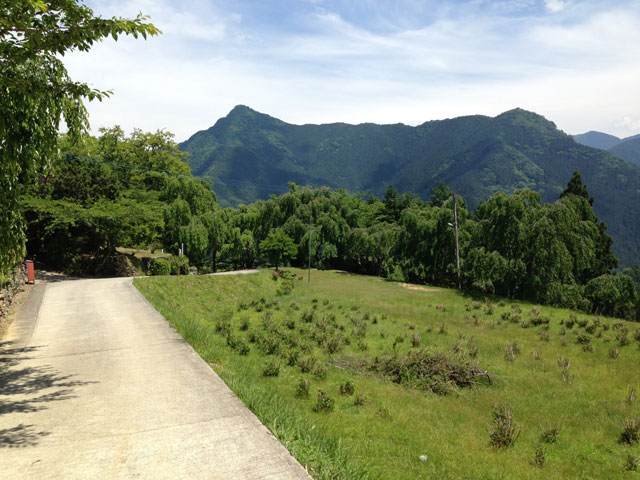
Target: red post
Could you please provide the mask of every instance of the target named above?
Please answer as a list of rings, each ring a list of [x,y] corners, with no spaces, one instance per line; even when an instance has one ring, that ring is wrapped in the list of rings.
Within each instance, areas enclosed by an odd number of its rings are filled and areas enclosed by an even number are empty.
[[[30,283],[35,284],[35,274],[34,265],[33,261],[29,260],[26,260],[27,274],[27,283]]]

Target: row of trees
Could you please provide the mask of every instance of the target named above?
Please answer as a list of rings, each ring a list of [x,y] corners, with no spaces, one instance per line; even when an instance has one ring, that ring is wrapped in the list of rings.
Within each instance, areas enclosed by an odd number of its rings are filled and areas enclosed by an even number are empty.
[[[117,126],[73,144],[64,136],[59,139],[63,157],[42,172],[22,200],[28,222],[29,249],[40,257],[64,268],[82,253],[104,258],[114,255],[116,247],[163,248],[174,253],[183,245],[191,263],[201,269],[250,268],[269,261],[278,266],[283,260],[302,267],[309,261],[309,225],[311,221],[311,262],[315,267],[339,269],[404,281],[450,286],[457,284],[452,190],[443,184],[433,190],[429,203],[409,194],[399,195],[391,186],[383,199],[339,190],[303,188],[291,183],[288,193],[239,208],[219,209],[211,184],[190,175],[185,156],[167,132],[146,133],[136,130],[128,138]],[[556,305],[631,317],[637,302],[633,280],[625,275],[608,275],[618,265],[604,224],[595,217],[587,190],[577,171],[556,203],[543,204],[538,194],[529,190],[495,194],[470,213],[459,196],[457,204],[462,285],[465,289]]]
[[[450,286],[456,285],[453,193],[445,184],[435,188],[428,203],[408,194],[401,196],[390,186],[383,200],[326,189],[311,190],[292,185],[289,193],[250,205],[224,211],[226,230],[220,257],[235,267],[252,267],[261,256],[260,243],[273,231],[283,232],[297,247],[291,258],[292,265],[304,266],[308,260],[309,220],[313,223],[311,246],[311,263],[322,268],[334,268],[386,277],[390,279]],[[577,171],[557,202],[543,205],[538,194],[529,190],[520,190],[512,194],[498,193],[479,205],[473,214],[468,212],[463,201],[458,201],[459,240],[462,284],[465,289],[556,305],[630,317],[634,315],[637,297],[632,279],[624,275],[609,275],[618,263],[611,250],[612,240],[605,232],[607,227],[593,214],[592,201]]]

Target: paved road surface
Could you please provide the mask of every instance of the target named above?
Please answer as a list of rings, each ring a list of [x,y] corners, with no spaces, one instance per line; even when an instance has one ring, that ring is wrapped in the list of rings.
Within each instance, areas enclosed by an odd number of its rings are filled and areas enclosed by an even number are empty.
[[[309,479],[303,468],[234,395],[211,369],[150,305],[134,287],[130,278],[39,283],[31,293],[0,347],[0,478],[15,479],[125,478],[292,479]]]

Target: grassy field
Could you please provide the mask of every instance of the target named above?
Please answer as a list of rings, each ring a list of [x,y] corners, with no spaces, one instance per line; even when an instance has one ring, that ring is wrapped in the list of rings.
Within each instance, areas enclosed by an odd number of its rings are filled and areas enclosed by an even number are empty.
[[[312,272],[312,281],[274,279],[270,270],[252,275],[209,277],[159,277],[134,280],[137,287],[316,478],[343,478],[596,479],[627,478],[640,451],[636,442],[639,425],[628,423],[626,442],[621,441],[624,422],[639,418],[635,390],[640,384],[640,325],[504,300],[471,298],[452,290],[414,287],[341,272]],[[512,446],[491,445],[491,434],[496,432],[493,407],[501,404],[512,411]],[[440,376],[424,376],[426,365],[436,363]],[[493,438],[509,442],[509,428],[503,424],[502,434]],[[485,370],[491,378],[467,376]],[[463,375],[472,385],[454,381]],[[286,293],[288,283],[295,287]]]

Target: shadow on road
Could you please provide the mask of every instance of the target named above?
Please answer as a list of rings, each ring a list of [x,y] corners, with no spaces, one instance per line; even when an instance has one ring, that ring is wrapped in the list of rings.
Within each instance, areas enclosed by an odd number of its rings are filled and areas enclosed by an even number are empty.
[[[35,270],[35,276],[36,282],[54,283],[57,282],[75,280],[81,280],[81,277],[71,277],[59,272],[44,270]]]
[[[49,403],[75,398],[74,388],[98,382],[73,380],[73,375],[62,375],[50,366],[21,367],[22,362],[29,360],[29,353],[37,351],[43,347],[39,346],[20,348],[15,348],[12,342],[0,342],[0,448],[12,448],[36,445],[40,437],[47,436],[49,432],[38,432],[34,425],[26,425],[20,424],[15,426],[7,425],[7,418],[3,416],[13,413],[29,413],[46,409]]]

